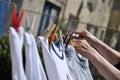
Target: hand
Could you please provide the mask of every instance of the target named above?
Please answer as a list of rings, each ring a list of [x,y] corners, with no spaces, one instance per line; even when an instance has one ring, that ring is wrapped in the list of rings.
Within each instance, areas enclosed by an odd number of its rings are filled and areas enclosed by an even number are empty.
[[[84,39],[73,39],[72,42],[73,40],[73,45],[75,48],[77,52],[78,52],[85,57],[89,59],[91,59],[92,56],[97,56],[95,55],[99,54],[88,42]]]
[[[94,42],[97,38],[92,34],[86,30],[78,31],[77,30],[73,32],[80,35],[80,37],[76,39],[80,39],[81,38],[87,40],[89,44],[90,42],[91,45],[95,43]]]

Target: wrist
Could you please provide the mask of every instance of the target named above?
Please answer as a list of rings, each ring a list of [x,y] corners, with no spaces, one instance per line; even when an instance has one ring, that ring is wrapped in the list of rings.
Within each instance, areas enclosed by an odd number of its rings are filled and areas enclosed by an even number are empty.
[[[96,46],[99,41],[99,39],[95,37],[88,37],[87,42],[88,40],[89,44],[95,47],[96,47]]]
[[[101,56],[94,48],[93,49],[92,53],[88,55],[88,59],[92,61],[96,59],[100,56]]]

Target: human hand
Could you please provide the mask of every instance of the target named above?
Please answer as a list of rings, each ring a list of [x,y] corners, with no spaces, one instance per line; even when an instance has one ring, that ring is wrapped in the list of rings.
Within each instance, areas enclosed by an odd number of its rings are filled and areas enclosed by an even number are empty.
[[[72,42],[73,42],[73,46],[74,46],[77,52],[78,52],[83,56],[89,59],[91,59],[91,57],[92,57],[98,54],[98,53],[88,42],[84,39],[73,39]]]
[[[79,31],[77,30],[72,33],[79,34],[79,37],[75,39],[83,39],[87,40],[87,42],[91,44],[91,45],[95,43],[93,43],[97,38],[95,36],[86,30]]]

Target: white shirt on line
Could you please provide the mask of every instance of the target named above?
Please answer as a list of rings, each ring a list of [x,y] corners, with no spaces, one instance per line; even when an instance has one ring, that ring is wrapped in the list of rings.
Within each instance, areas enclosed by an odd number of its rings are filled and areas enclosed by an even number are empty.
[[[45,64],[45,66],[49,80],[73,80],[69,71],[66,61],[66,59],[64,51],[59,51],[59,50],[54,44],[54,42],[50,48],[49,47],[48,39],[46,40],[45,41],[44,37],[40,36],[39,38],[42,46],[42,50]]]

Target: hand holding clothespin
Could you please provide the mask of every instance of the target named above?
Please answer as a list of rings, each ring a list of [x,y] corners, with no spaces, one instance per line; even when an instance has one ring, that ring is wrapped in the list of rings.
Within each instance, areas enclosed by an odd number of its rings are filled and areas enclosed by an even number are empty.
[[[53,41],[55,38],[55,36],[58,30],[58,26],[57,28],[56,26],[53,32],[49,37],[50,46],[51,46]]]
[[[64,43],[65,41],[66,45],[65,47],[66,49],[69,44],[72,45],[73,44],[71,40],[74,38],[80,38],[81,36],[80,35],[73,32],[72,32],[68,34],[67,33]]]
[[[13,12],[13,15],[11,25],[16,31],[17,33],[19,30],[19,28],[24,14],[24,11],[22,11],[19,17],[16,7]]]

